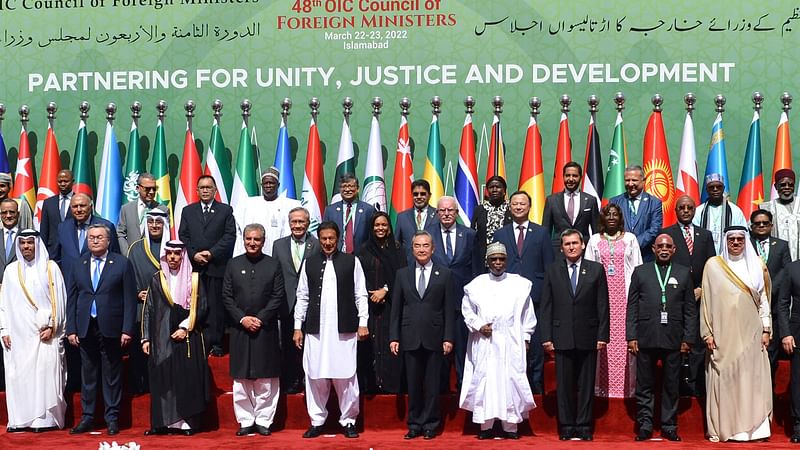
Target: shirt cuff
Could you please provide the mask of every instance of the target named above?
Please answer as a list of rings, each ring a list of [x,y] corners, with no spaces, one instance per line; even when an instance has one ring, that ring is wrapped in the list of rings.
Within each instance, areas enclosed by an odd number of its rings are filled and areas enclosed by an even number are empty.
[[[295,319],[294,324],[294,329],[297,330],[301,330],[302,328],[302,321],[297,319]]]
[[[359,327],[367,327],[368,323],[368,318],[359,317]]]
[[[185,319],[179,324],[179,328],[187,329],[188,331],[189,322],[189,318]]]
[[[761,318],[762,322],[762,326],[765,328],[770,328],[771,326],[771,318],[769,317],[763,317]]]

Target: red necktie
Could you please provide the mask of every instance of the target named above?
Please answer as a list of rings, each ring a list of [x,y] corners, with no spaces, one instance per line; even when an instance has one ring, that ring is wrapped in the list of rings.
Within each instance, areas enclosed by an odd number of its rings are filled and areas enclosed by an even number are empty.
[[[351,208],[352,204],[348,203],[346,208],[345,217],[346,222],[345,225],[345,253],[354,253],[353,226],[353,218],[351,214]]]
[[[518,225],[519,235],[518,233],[517,244],[518,255],[521,255],[522,253],[524,242],[524,228],[522,225]]]
[[[690,227],[686,224],[684,227],[684,235],[687,247],[690,255],[694,254],[693,253],[693,238],[691,234]]]

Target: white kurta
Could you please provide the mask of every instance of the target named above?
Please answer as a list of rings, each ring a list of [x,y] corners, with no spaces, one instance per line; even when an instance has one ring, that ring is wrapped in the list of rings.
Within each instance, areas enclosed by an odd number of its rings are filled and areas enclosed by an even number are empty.
[[[465,286],[461,309],[469,334],[460,401],[460,407],[473,412],[473,422],[482,423],[496,418],[509,423],[519,423],[528,417],[528,412],[536,407],[526,373],[526,343],[535,330],[536,320],[532,303],[529,296],[531,282],[519,275],[506,273],[498,277],[488,274],[482,274]],[[479,328],[491,323],[492,333],[489,339],[480,333]]]
[[[11,349],[3,347],[4,353],[6,389],[6,401],[8,413],[8,428],[34,427],[39,428],[56,426],[63,429],[66,404],[63,393],[66,383],[66,370],[62,340],[65,326],[66,293],[62,273],[54,262],[49,261],[55,299],[55,316],[53,311],[48,283],[47,272],[39,273],[35,265],[27,264],[24,260],[12,262],[5,270],[4,280],[0,294],[0,335],[11,337]],[[55,324],[53,336],[48,342],[42,342],[39,337],[39,329]],[[30,296],[26,296],[19,275],[20,263],[25,287]]]
[[[288,216],[290,210],[301,205],[299,201],[280,196],[272,201],[266,201],[262,195],[246,198],[240,205],[232,205],[237,229],[233,258],[245,253],[242,233],[247,225],[255,223],[261,224],[265,230],[265,241],[262,252],[271,256],[273,242],[283,237],[290,235],[291,231],[289,227]]]
[[[776,200],[761,204],[760,207],[769,211],[773,214],[773,226],[771,235],[784,240],[788,242],[792,261],[796,261],[800,253],[800,202],[796,197],[790,204],[784,204]]]
[[[307,375],[313,379],[345,379],[354,376],[356,372],[357,333],[338,333],[337,279],[332,263],[327,263],[323,273],[322,290],[320,309],[320,334],[306,334],[303,355],[303,367]],[[368,314],[367,293],[363,271],[359,261],[356,257],[354,275],[354,296],[359,318],[359,326],[366,327],[368,322]],[[305,263],[300,274],[296,294],[297,302],[295,308],[295,329],[301,329],[308,307],[308,281]]]

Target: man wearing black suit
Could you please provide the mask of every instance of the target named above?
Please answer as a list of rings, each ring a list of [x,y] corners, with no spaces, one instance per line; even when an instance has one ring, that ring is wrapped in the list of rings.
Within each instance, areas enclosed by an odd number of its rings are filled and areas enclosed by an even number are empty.
[[[599,211],[598,206],[598,199],[590,194],[579,191],[582,169],[578,163],[571,161],[563,167],[563,174],[565,190],[548,196],[545,202],[542,221],[542,226],[552,239],[554,253],[558,254],[560,247],[560,233],[564,230],[569,228],[576,229],[582,233],[583,241],[587,242],[591,234],[598,232]]]
[[[778,328],[781,334],[773,334],[775,340],[780,339],[783,350],[791,357],[791,379],[790,383],[791,401],[791,411],[793,419],[793,433],[791,437],[791,443],[800,443],[800,353],[797,349],[797,345],[800,341],[800,261],[794,261],[785,268],[780,291],[781,295],[778,300],[777,321],[773,320],[773,329]]]
[[[89,226],[96,224],[106,225],[116,237],[116,228],[111,222],[93,214],[93,202],[87,194],[78,193],[73,195],[70,201],[70,208],[72,216],[65,219],[58,227],[58,236],[55,255],[51,258],[58,262],[67,278],[71,272],[68,268],[80,258],[90,252],[88,242],[86,238]],[[119,253],[119,242],[115,239],[110,243],[109,250],[115,253]]]
[[[772,281],[772,298],[779,299],[782,295],[780,291],[782,284],[783,269],[791,263],[791,252],[787,241],[771,236],[773,225],[773,217],[770,211],[763,209],[757,209],[750,214],[750,235],[752,244],[766,266]],[[768,351],[773,379],[776,373],[780,352],[781,344],[778,340],[773,338],[768,347]],[[783,332],[779,327],[779,323],[776,319],[778,311],[778,301],[773,301],[771,305],[771,312],[773,327],[773,336],[780,336]],[[779,329],[775,329],[777,323]]]
[[[430,224],[426,230],[432,237],[433,245],[432,261],[437,265],[448,268],[452,273],[453,280],[454,298],[462,299],[464,286],[471,281],[480,270],[481,264],[477,259],[476,242],[476,231],[456,222],[459,212],[455,198],[448,196],[443,196],[437,201],[438,223]],[[455,364],[457,379],[456,383],[459,390],[462,381],[467,339],[469,334],[461,314],[459,302],[454,302],[453,308],[456,312],[454,351]],[[445,386],[449,385],[449,374],[446,373],[443,381]]]
[[[693,283],[696,309],[699,305],[701,293],[703,271],[706,261],[716,255],[716,250],[711,232],[704,228],[692,225],[696,209],[696,205],[693,199],[686,195],[677,198],[675,209],[678,222],[661,230],[672,238],[675,250],[672,260],[673,262],[689,268]],[[686,386],[681,386],[685,391],[681,395],[695,396],[700,398],[704,397],[705,389],[705,358],[706,350],[703,345],[692,345],[688,354],[684,354],[688,371],[684,376],[686,377]],[[699,327],[693,342],[700,342]]]
[[[416,232],[428,228],[426,227],[438,222],[438,216],[435,208],[428,205],[431,196],[429,181],[422,179],[417,179],[411,183],[413,207],[401,212],[397,216],[395,230],[395,238],[405,250],[409,267],[415,260],[412,250],[411,242]]]
[[[82,377],[81,398],[82,417],[79,424],[71,430],[71,434],[85,433],[93,429],[95,407],[98,383],[102,383],[102,392],[105,405],[105,418],[108,435],[116,435],[119,431],[118,420],[122,389],[122,358],[123,348],[129,346],[133,332],[136,307],[136,287],[133,269],[125,257],[109,250],[113,235],[111,229],[102,224],[89,225],[86,238],[90,253],[81,257],[69,269],[72,273],[67,282],[67,311],[65,332],[70,344],[80,348]]]
[[[303,387],[302,351],[297,348],[292,341],[293,329],[294,308],[296,301],[296,292],[301,267],[307,257],[321,251],[319,241],[307,231],[311,221],[309,213],[304,207],[296,207],[289,211],[288,218],[291,235],[276,240],[273,244],[272,257],[278,260],[282,270],[285,292],[285,300],[280,311],[282,355],[284,363],[282,367],[282,385],[285,392],[291,394],[300,392]]]
[[[339,180],[339,187],[342,200],[329,205],[325,210],[323,216],[323,221],[331,221],[337,224],[341,232],[340,241],[338,245],[339,250],[345,253],[355,254],[363,243],[367,241],[370,233],[369,224],[375,210],[374,206],[362,201],[358,200],[359,186],[358,178],[351,174],[343,174]]]
[[[699,323],[694,295],[694,284],[688,268],[671,261],[676,249],[672,239],[667,233],[658,235],[652,248],[657,260],[639,266],[634,269],[628,295],[626,326],[626,338],[629,352],[636,356],[636,382],[637,418],[639,430],[635,440],[640,441],[651,439],[653,431],[654,392],[656,364],[661,359],[663,379],[661,402],[661,436],[669,441],[680,441],[677,431],[677,420],[681,355],[687,353],[695,340]]]
[[[403,268],[397,274],[393,291],[390,330],[390,351],[397,356],[401,350],[407,375],[409,396],[408,429],[405,439],[412,439],[424,434],[424,439],[433,439],[440,424],[439,391],[440,372],[443,366],[441,354],[448,355],[453,347],[455,323],[455,304],[453,292],[453,282],[450,270],[432,261],[434,246],[432,237],[427,231],[418,231],[412,241],[415,265]]]
[[[41,215],[40,234],[41,240],[45,243],[50,255],[54,254],[56,248],[58,235],[58,226],[67,218],[72,216],[70,209],[70,203],[74,181],[73,175],[71,171],[66,168],[58,172],[56,179],[59,191],[58,195],[54,195],[44,200],[42,204]]]
[[[179,232],[179,239],[185,243],[195,272],[199,272],[208,300],[209,312],[207,334],[209,341],[211,356],[224,356],[222,344],[226,315],[222,297],[222,287],[226,264],[232,255],[236,237],[236,225],[232,209],[229,205],[214,201],[216,185],[212,176],[204,175],[198,178],[197,189],[200,201],[184,207]]]
[[[531,281],[532,285],[530,296],[534,305],[534,310],[538,320],[544,275],[547,267],[554,259],[553,250],[550,239],[544,228],[528,220],[531,204],[530,196],[525,191],[517,191],[510,196],[510,209],[513,221],[496,232],[494,236],[494,241],[503,243],[508,253],[507,272],[520,275]],[[543,393],[543,369],[544,357],[540,337],[540,329],[538,326],[530,340],[528,374],[531,388],[535,394]]]
[[[555,353],[559,434],[561,441],[576,437],[582,440],[592,440],[592,405],[594,392],[597,351],[606,347],[610,337],[608,291],[604,268],[601,264],[581,258],[585,247],[580,232],[568,229],[561,233],[561,250],[566,259],[554,262],[547,269],[542,290],[539,325],[544,351]]]

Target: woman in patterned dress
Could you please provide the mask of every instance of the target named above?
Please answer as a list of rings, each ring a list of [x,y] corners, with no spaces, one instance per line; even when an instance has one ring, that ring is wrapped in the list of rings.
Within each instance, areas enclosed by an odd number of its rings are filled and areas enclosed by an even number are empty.
[[[601,209],[599,228],[599,233],[593,235],[588,241],[584,258],[588,260],[599,262],[605,267],[609,293],[610,321],[610,341],[605,350],[598,352],[598,358],[595,393],[598,397],[621,398],[629,398],[633,396],[635,387],[635,359],[628,353],[625,330],[627,297],[633,269],[643,262],[636,235],[625,231],[623,215],[620,207],[615,204],[609,204]]]

